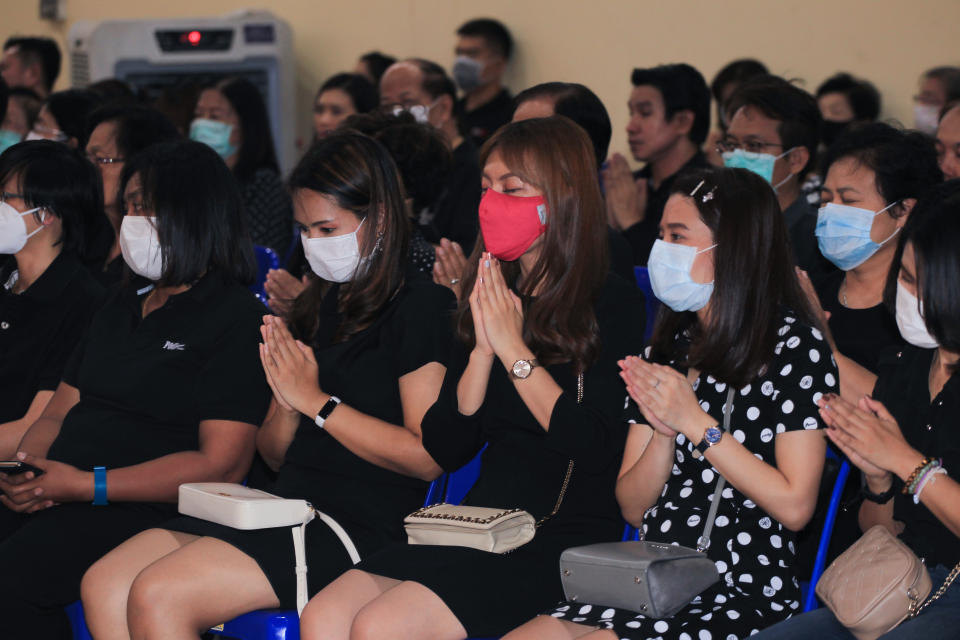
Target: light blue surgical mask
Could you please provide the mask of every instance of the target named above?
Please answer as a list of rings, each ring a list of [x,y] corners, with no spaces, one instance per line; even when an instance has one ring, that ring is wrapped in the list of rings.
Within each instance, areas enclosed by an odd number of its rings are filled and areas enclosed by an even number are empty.
[[[898,202],[893,202],[877,212],[857,207],[833,203],[828,203],[819,209],[815,232],[821,254],[843,271],[848,271],[857,267],[868,259],[899,232],[899,227],[884,241],[877,243],[871,240],[871,230],[874,218],[894,206]]]
[[[0,129],[0,154],[8,148],[18,143],[22,140],[22,136],[18,133],[14,131],[6,129]]]
[[[692,280],[691,269],[696,256],[714,248],[716,244],[698,251],[695,247],[665,242],[659,239],[655,242],[648,259],[648,272],[654,294],[663,303],[676,312],[700,310],[706,305],[712,295],[714,283],[698,283]]]
[[[456,57],[452,70],[452,75],[455,82],[460,89],[466,92],[472,91],[481,85],[484,67],[483,63],[467,56],[460,55]]]
[[[189,139],[208,145],[224,159],[230,157],[237,151],[237,147],[229,142],[234,125],[218,121],[201,118],[197,118],[190,124]]]
[[[777,156],[766,153],[751,152],[739,148],[732,151],[723,152],[722,156],[725,167],[746,169],[760,176],[770,183],[775,191],[795,174],[790,174],[776,185],[772,185],[774,167],[776,160],[785,156],[795,149],[792,148]]]

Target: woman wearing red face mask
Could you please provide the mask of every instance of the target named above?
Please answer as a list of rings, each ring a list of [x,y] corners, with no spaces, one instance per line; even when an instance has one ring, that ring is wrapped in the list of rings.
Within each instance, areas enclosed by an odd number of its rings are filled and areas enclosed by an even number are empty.
[[[394,546],[366,559],[315,596],[303,613],[300,632],[304,638],[340,638],[388,635],[407,638],[444,638],[501,635],[562,594],[557,566],[560,553],[567,547],[617,539],[623,527],[613,491],[626,433],[621,417],[625,395],[616,360],[641,348],[644,323],[644,303],[632,285],[608,272],[605,218],[591,146],[585,132],[564,117],[552,117],[509,124],[497,132],[481,151],[483,197],[478,210],[482,235],[468,263],[457,320],[460,344],[450,361],[440,396],[422,421],[423,446],[446,471],[454,471],[475,456],[486,443],[479,478],[465,500],[465,505],[525,509],[538,521],[546,517],[532,541],[506,555],[453,546]],[[578,379],[582,386],[582,403],[578,403]]]

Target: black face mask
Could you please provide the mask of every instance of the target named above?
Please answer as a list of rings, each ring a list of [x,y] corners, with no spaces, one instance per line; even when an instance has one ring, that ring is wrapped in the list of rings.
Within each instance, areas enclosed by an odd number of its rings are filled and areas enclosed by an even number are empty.
[[[826,147],[832,146],[833,142],[851,127],[854,121],[832,121],[824,120],[821,124],[821,140]]]

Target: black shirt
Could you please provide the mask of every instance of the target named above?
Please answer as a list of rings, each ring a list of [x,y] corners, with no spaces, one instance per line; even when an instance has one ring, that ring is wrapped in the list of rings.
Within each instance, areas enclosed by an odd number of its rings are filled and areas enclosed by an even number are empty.
[[[292,242],[292,224],[293,216],[291,199],[276,170],[263,167],[256,170],[249,181],[241,185],[241,196],[246,214],[250,236],[254,244],[272,248],[282,260]]]
[[[466,255],[471,253],[478,231],[478,211],[481,187],[481,171],[478,161],[478,149],[470,139],[465,137],[462,143],[452,151],[452,166],[444,189],[438,200],[434,211],[420,217],[419,223],[425,237],[430,243],[439,244],[441,237],[459,243]]]
[[[851,309],[842,305],[839,299],[839,290],[846,272],[836,271],[827,276],[815,285],[823,309],[830,313],[828,324],[839,352],[872,372],[877,372],[879,354],[887,348],[896,348],[905,344],[899,332],[894,315],[882,303],[866,309]]]
[[[439,465],[452,472],[473,458],[486,442],[479,477],[464,503],[482,506],[507,506],[525,509],[538,519],[548,514],[555,505],[570,459],[576,464],[561,509],[549,526],[539,530],[530,546],[537,547],[548,542],[547,529],[581,544],[608,536],[622,523],[613,491],[626,437],[626,425],[621,417],[625,392],[617,361],[629,354],[639,353],[642,346],[645,309],[637,289],[615,275],[608,275],[595,307],[601,346],[597,361],[585,371],[583,403],[577,405],[577,377],[570,363],[549,365],[545,368],[563,390],[552,411],[548,431],[543,429],[522,400],[504,366],[497,361],[492,368],[484,401],[478,411],[469,417],[459,412],[456,388],[469,360],[469,348],[461,343],[457,345],[437,403],[427,412],[422,425],[424,446]]]
[[[434,284],[424,277],[412,277],[386,306],[372,325],[344,342],[333,342],[334,333],[340,322],[337,306],[340,285],[333,286],[324,297],[320,311],[320,328],[314,345],[320,387],[354,409],[399,427],[405,423],[398,381],[401,377],[431,362],[445,363],[451,345],[454,298],[449,290]],[[365,532],[358,540],[362,554],[373,550],[374,546],[401,538],[403,518],[421,505],[427,488],[427,482],[390,471],[360,458],[315,424],[312,418],[303,416],[295,436],[288,448],[274,490],[278,495],[308,499],[314,506],[333,517],[349,530]]]
[[[0,424],[24,417],[37,392],[46,390],[53,391],[59,384],[64,367],[96,310],[103,301],[104,292],[74,255],[62,252],[24,292],[15,295],[7,286],[16,268],[16,260],[11,256],[0,271],[0,378]]]
[[[513,115],[515,105],[509,92],[504,88],[490,101],[471,111],[466,111],[466,98],[462,98],[458,103],[459,122],[461,133],[472,140],[478,148],[499,128],[510,121]]]
[[[654,188],[650,182],[652,168],[649,164],[634,174],[636,178],[645,178],[648,183],[648,194],[645,215],[643,220],[623,230],[623,234],[632,247],[634,265],[645,266],[652,247],[659,234],[659,226],[665,204],[669,197],[672,185],[677,176],[690,169],[701,168],[710,166],[704,154],[698,150],[694,156],[675,173],[662,181],[658,188]]]
[[[259,426],[265,417],[271,396],[259,359],[259,329],[265,309],[246,288],[212,271],[185,292],[171,297],[162,307],[141,318],[141,305],[148,292],[138,294],[134,285],[118,290],[95,315],[86,335],[64,371],[64,381],[80,390],[80,401],[66,415],[59,434],[49,450],[49,457],[87,470],[96,465],[122,468],[176,452],[198,449],[199,423],[204,420],[230,420]]]
[[[887,351],[881,359],[878,372],[879,377],[872,396],[884,404],[897,421],[904,437],[910,445],[925,456],[942,458],[944,468],[954,480],[960,480],[960,373],[953,373],[937,396],[931,402],[929,390],[928,377],[935,350],[906,345],[895,351]],[[925,558],[928,568],[941,564],[951,569],[960,559],[960,544],[953,533],[922,503],[915,505],[911,496],[900,493],[903,483],[895,477],[894,519],[906,525],[900,537],[917,555]]]
[[[783,210],[784,217],[793,252],[796,265],[807,272],[814,281],[821,279],[827,275],[836,272],[837,268],[821,254],[815,233],[817,218],[817,208],[808,201],[805,193],[801,193],[799,197],[789,206]]]

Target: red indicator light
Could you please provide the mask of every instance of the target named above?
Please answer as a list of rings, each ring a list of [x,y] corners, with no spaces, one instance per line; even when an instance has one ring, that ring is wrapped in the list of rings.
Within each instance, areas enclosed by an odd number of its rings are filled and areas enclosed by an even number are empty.
[[[191,31],[187,34],[187,39],[190,44],[196,46],[200,41],[202,36],[201,32],[195,30]]]

